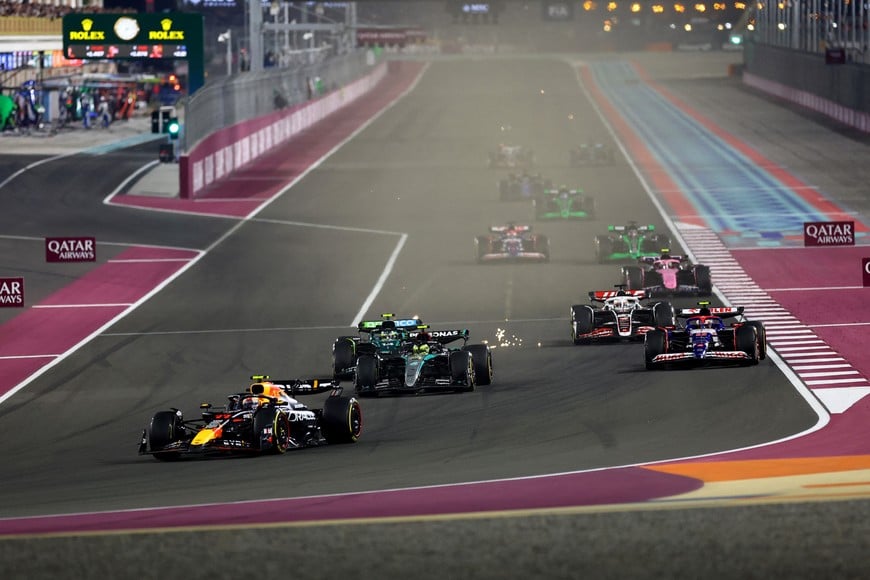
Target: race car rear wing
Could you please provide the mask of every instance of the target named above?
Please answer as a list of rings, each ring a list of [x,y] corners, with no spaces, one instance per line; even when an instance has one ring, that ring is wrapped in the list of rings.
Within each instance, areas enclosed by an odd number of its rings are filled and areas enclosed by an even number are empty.
[[[639,263],[652,264],[663,259],[662,257],[639,257],[638,260]],[[678,260],[679,261],[687,261],[689,257],[681,255],[675,255],[671,254],[666,259]]]
[[[629,296],[643,299],[647,297],[646,291],[642,290],[625,290],[621,291],[590,291],[588,294],[591,301],[603,302],[610,298],[616,297],[620,295],[625,296]]]
[[[489,230],[491,234],[492,233],[503,233],[511,230],[516,232],[523,233],[532,231],[532,226],[530,225],[508,224],[510,225],[498,226],[490,226]]]
[[[469,338],[469,333],[468,329],[456,329],[452,330],[445,330],[427,331],[428,335],[434,340],[442,344],[447,344],[460,339],[467,342]],[[418,338],[422,331],[413,331],[409,333],[409,339],[414,339]]]
[[[703,309],[711,315],[723,318],[742,316],[744,311],[743,305],[738,307],[715,307]],[[677,318],[688,318],[696,316],[702,316],[701,312],[702,308],[683,308],[681,309],[677,309],[676,314]]]
[[[632,229],[642,232],[655,231],[655,225],[642,225],[632,224],[630,225],[623,225],[619,226],[615,225],[608,225],[608,231],[615,232],[623,232]]]
[[[328,391],[333,391],[333,394],[340,394],[342,388],[337,380],[330,378],[279,379],[271,379],[266,375],[254,375],[250,378],[256,382],[249,387],[249,391],[254,394],[261,394],[266,392],[266,385],[271,385],[280,388],[292,396],[314,394],[322,393]]]
[[[422,322],[418,319],[411,318],[407,319],[375,320],[363,321],[358,324],[358,331],[368,333],[381,328],[385,322],[392,322],[396,329],[404,329],[415,328]]]

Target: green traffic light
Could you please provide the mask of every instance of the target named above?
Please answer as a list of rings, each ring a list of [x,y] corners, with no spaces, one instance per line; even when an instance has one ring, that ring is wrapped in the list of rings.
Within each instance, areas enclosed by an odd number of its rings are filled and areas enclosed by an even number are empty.
[[[180,124],[176,118],[171,118],[168,124],[167,128],[168,134],[169,132],[170,139],[177,139],[180,131]]]

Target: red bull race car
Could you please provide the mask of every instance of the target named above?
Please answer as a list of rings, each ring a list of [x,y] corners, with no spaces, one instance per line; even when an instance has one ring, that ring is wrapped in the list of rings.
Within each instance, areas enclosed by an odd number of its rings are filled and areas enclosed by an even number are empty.
[[[571,310],[571,337],[575,345],[604,340],[629,341],[642,339],[646,333],[658,327],[675,327],[675,312],[671,303],[666,301],[647,303],[641,302],[648,297],[643,290],[625,291],[620,284],[617,291],[589,291],[590,305],[572,305]]]
[[[139,454],[148,454],[159,460],[173,460],[192,455],[282,453],[292,449],[330,444],[355,443],[362,433],[362,411],[356,399],[342,395],[341,387],[331,380],[306,379],[272,380],[263,375],[254,375],[253,382],[245,392],[230,395],[225,406],[214,407],[209,403],[202,403],[199,418],[186,420],[180,410],[174,408],[154,414],[148,428],[143,430],[139,447]],[[322,409],[310,409],[295,398],[299,395],[320,393],[330,391]]]
[[[644,257],[638,258],[638,265],[625,266],[621,269],[625,286],[629,290],[644,290],[648,296],[679,295],[708,296],[712,294],[712,284],[709,266],[698,264],[692,264],[686,256],[676,255],[671,255],[668,250],[663,250],[659,257]]]
[[[710,308],[706,302],[701,302],[699,308],[681,309],[677,312],[677,317],[684,320],[682,326],[656,328],[646,333],[644,340],[646,368],[650,370],[676,366],[721,363],[739,364],[744,366],[755,365],[766,357],[766,332],[762,321],[742,321],[744,307],[724,307]],[[737,317],[742,319],[727,325],[723,320]]]

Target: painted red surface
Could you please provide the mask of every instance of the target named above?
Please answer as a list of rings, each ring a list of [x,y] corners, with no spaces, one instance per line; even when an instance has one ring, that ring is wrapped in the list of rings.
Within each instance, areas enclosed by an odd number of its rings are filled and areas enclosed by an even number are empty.
[[[157,248],[132,248],[116,256],[115,260],[148,259],[155,261],[136,262],[110,261],[97,267],[67,286],[0,326],[0,357],[26,357],[63,354],[121,313],[183,267],[187,262],[197,256],[197,252],[171,249],[162,251]],[[54,358],[16,358],[0,360],[0,395],[7,393],[30,375],[51,362]]]
[[[368,518],[381,518],[565,507],[583,505],[600,505],[643,501],[690,492],[700,488],[701,482],[695,479],[656,472],[640,468],[623,468],[605,471],[461,485],[290,499],[110,512],[64,516],[0,519],[0,535],[81,532],[96,530],[134,530],[184,526],[235,525]]]

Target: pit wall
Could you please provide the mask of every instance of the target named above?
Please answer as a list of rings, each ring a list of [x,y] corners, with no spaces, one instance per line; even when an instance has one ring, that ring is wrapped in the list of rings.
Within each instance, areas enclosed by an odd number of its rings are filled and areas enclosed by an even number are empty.
[[[312,100],[260,117],[241,122],[217,131],[204,139],[179,159],[180,198],[191,199],[200,196],[213,183],[229,177],[235,172],[336,111],[351,103],[377,86],[387,73],[387,62],[375,66],[370,73],[345,86]]]
[[[747,43],[744,53],[743,82],[756,89],[810,109],[851,127],[870,134],[870,66],[857,64],[826,64],[824,54],[814,54],[754,43]]]

